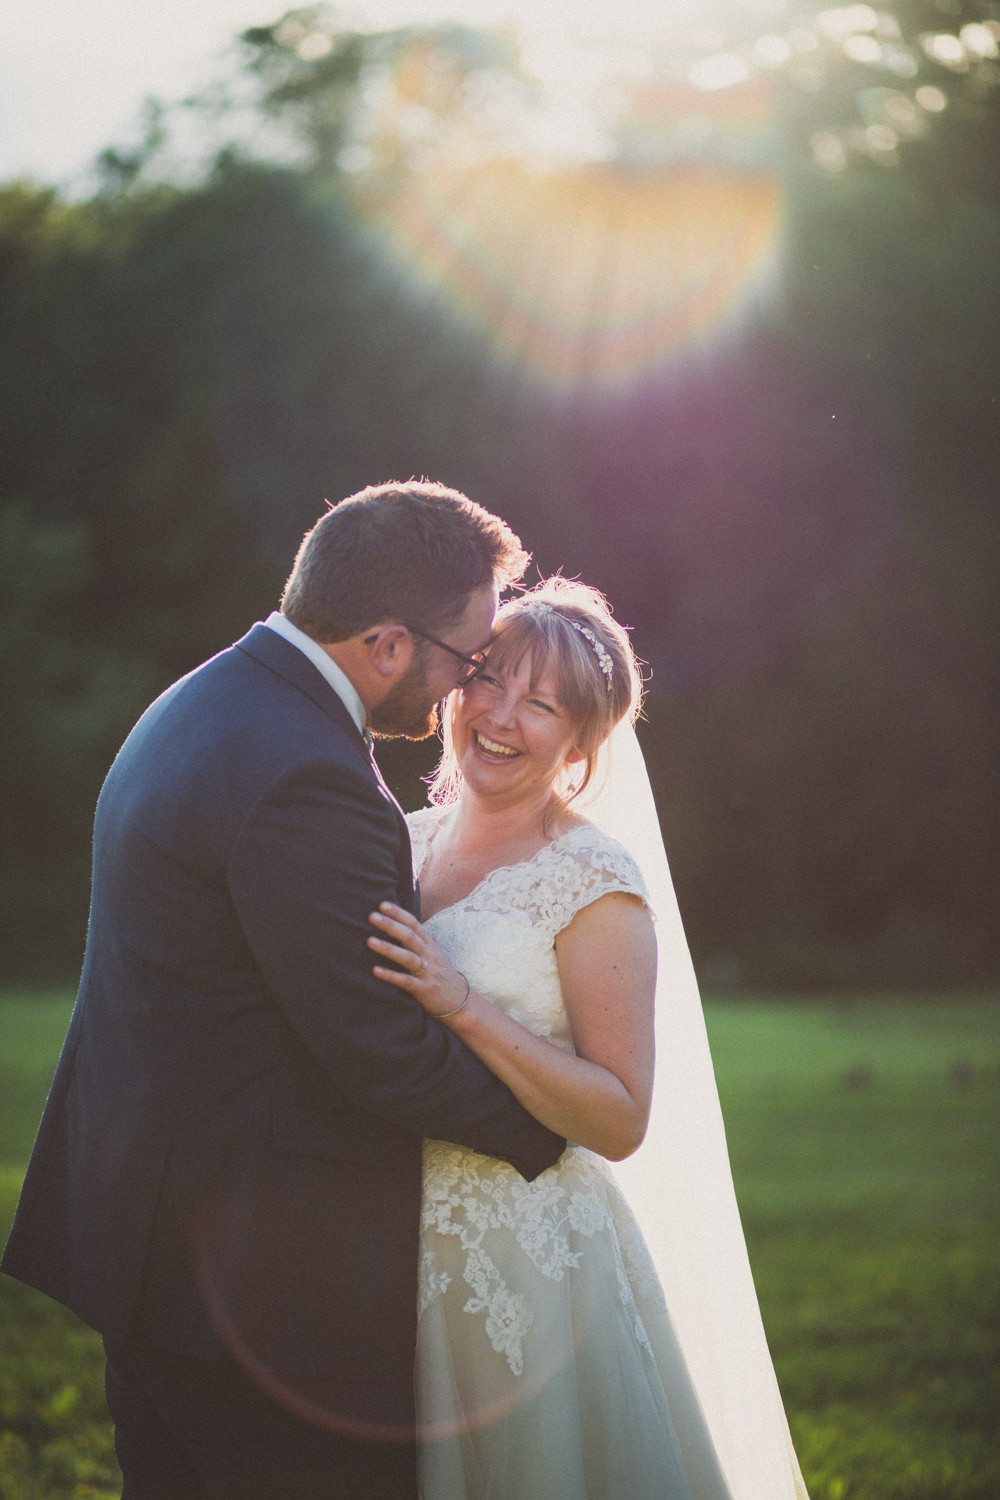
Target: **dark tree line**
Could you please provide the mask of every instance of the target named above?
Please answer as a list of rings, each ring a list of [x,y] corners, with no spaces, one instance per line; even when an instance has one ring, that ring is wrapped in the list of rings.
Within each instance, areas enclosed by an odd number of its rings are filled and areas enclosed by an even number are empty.
[[[444,52],[421,142],[370,135],[366,170],[357,167],[371,77],[395,65],[410,33],[295,51],[317,20],[302,13],[244,39],[258,145],[229,141],[187,186],[154,169],[166,137],[157,127],[137,150],[107,152],[95,192],[72,204],[46,188],[12,184],[0,194],[0,679],[5,812],[0,871],[6,977],[71,974],[82,947],[92,806],[107,764],[134,718],[163,685],[233,639],[272,607],[299,537],[323,505],[373,480],[427,474],[458,486],[506,516],[534,551],[539,570],[579,574],[607,591],[651,669],[645,740],[692,943],[707,982],[777,987],[984,984],[996,980],[998,535],[996,485],[1000,424],[1000,203],[988,164],[997,142],[996,88],[969,76],[928,139],[903,140],[891,166],[863,153],[847,116],[840,121],[854,153],[836,175],[817,170],[807,147],[835,121],[843,68],[815,99],[825,118],[802,123],[808,98],[789,79],[778,103],[788,224],[780,296],[731,342],[616,393],[550,397],[494,360],[483,335],[448,318],[435,298],[417,298],[373,249],[359,203],[377,201],[427,156],[453,108],[482,109],[480,81],[516,71],[515,61],[462,29],[428,35]],[[416,804],[429,750],[397,746],[382,756],[406,803]],[[919,36],[928,19],[912,9],[902,29]]]

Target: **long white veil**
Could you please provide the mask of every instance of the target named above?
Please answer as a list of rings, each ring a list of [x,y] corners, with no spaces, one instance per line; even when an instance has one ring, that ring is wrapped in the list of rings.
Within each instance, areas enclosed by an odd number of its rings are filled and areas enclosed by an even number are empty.
[[[594,795],[576,803],[585,816],[629,849],[643,873],[656,917],[659,955],[656,1001],[656,1078],[650,1127],[639,1153],[613,1168],[641,1226],[661,1279],[668,1311],[734,1500],[809,1500],[794,1452],[764,1332],[735,1196],[721,1111],[696,978],[676,899],[644,760],[633,727],[626,722],[616,729],[605,748]]]

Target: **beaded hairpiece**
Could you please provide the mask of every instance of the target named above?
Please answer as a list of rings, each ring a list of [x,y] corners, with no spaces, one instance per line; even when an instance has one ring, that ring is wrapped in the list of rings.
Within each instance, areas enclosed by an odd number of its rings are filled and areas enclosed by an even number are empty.
[[[614,668],[612,658],[603,644],[592,630],[563,614],[543,600],[532,600],[531,605],[554,615],[576,630],[589,642],[602,672],[605,676],[607,692],[611,693],[613,686],[613,676]]]

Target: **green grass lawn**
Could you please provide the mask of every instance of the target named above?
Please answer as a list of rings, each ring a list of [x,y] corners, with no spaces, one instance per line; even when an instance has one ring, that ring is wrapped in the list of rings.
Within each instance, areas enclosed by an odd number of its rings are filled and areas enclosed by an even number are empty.
[[[103,1356],[98,1336],[62,1308],[6,1277],[0,1277],[0,1500],[110,1499],[121,1491],[103,1393]],[[67,1025],[71,1003],[65,993],[31,996],[0,992],[0,1232],[6,1236],[45,1096]]]
[[[1000,1327],[1000,1215],[995,1187],[1000,1085],[1000,1004],[987,999],[861,996],[847,1002],[731,1000],[709,1004],[708,1016],[738,1190],[769,1338],[812,1500],[998,1500],[1000,1493],[998,1334]],[[116,1471],[101,1392],[102,1366],[98,1338],[57,1306],[4,1278],[0,1292],[0,1500],[104,1499],[116,1493]],[[67,997],[0,995],[0,1221],[5,1230],[68,1015]]]

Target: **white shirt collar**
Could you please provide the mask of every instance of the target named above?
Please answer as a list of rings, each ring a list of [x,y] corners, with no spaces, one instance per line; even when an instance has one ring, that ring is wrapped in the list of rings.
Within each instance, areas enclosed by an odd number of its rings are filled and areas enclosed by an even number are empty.
[[[317,668],[344,704],[361,733],[366,734],[366,712],[360,696],[348,677],[321,645],[278,611],[273,611],[263,623],[299,649]]]

